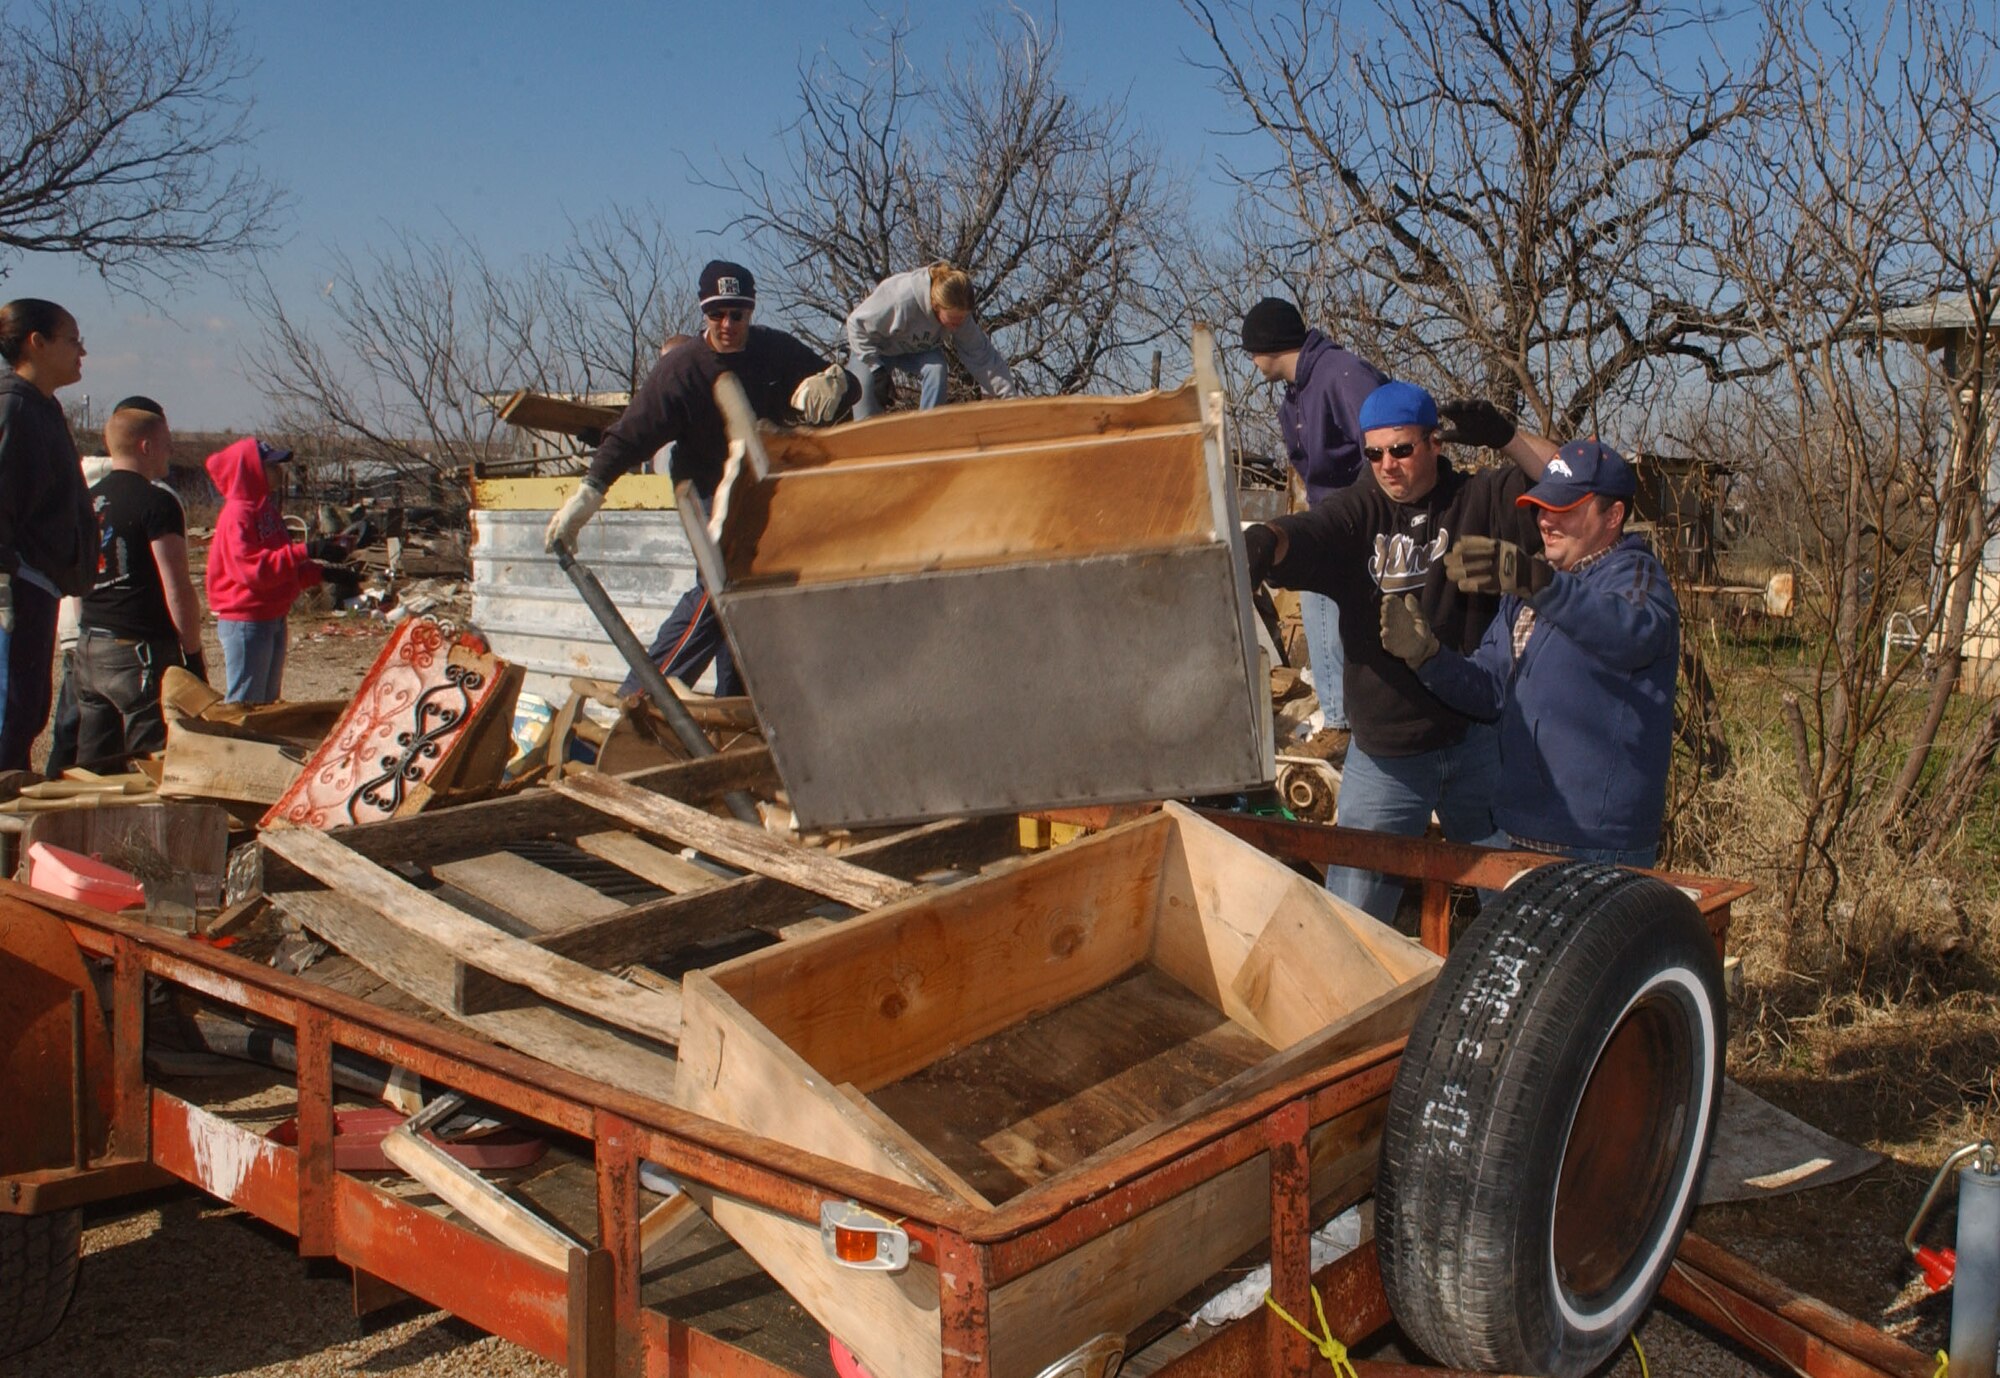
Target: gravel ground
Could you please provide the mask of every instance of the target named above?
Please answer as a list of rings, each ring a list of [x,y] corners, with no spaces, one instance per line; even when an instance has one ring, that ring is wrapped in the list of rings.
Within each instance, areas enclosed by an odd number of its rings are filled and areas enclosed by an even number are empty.
[[[559,1378],[565,1369],[435,1311],[407,1303],[360,1322],[353,1315],[349,1274],[343,1266],[300,1260],[290,1237],[192,1190],[173,1190],[95,1210],[86,1216],[85,1256],[76,1297],[60,1330],[46,1343],[0,1366],[12,1378],[197,1378],[359,1375],[377,1378],[489,1374],[496,1378]]]

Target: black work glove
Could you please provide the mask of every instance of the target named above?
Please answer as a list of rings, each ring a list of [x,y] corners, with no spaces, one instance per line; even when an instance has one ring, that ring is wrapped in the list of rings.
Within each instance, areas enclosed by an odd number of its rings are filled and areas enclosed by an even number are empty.
[[[1253,587],[1266,581],[1275,562],[1277,543],[1277,532],[1267,524],[1257,523],[1244,529],[1243,537],[1250,580]]]
[[[1439,643],[1421,609],[1416,594],[1406,594],[1401,597],[1385,596],[1380,607],[1380,639],[1385,650],[1402,660],[1414,671],[1436,654],[1439,648]]]
[[[586,448],[595,449],[602,444],[604,433],[602,428],[591,426],[585,426],[577,429],[574,434],[577,441]]]
[[[1556,571],[1541,555],[1527,555],[1514,543],[1483,536],[1466,536],[1446,556],[1445,573],[1461,591],[1469,593],[1510,594],[1530,602],[1551,584]]]
[[[1463,398],[1445,401],[1438,406],[1442,423],[1438,438],[1446,442],[1472,445],[1499,450],[1511,442],[1517,431],[1516,423],[1484,398]]]
[[[204,652],[197,650],[192,652],[183,650],[183,663],[185,668],[205,683],[209,681]]]

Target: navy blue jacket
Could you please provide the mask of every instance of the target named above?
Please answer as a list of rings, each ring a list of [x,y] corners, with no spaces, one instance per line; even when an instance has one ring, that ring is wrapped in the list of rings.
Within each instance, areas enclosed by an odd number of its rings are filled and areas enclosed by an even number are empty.
[[[1294,378],[1286,387],[1278,409],[1280,428],[1290,461],[1304,483],[1310,503],[1317,503],[1336,490],[1353,484],[1365,468],[1360,451],[1359,409],[1369,394],[1387,380],[1383,374],[1358,356],[1337,345],[1318,330],[1309,330],[1301,347]]]
[[[1576,574],[1560,573],[1534,602],[1536,624],[1518,663],[1512,653],[1512,628],[1524,605],[1509,596],[1471,657],[1444,647],[1419,669],[1418,678],[1440,699],[1475,719],[1499,722],[1503,775],[1494,810],[1496,824],[1516,837],[1570,847],[1634,850],[1658,845],[1672,745],[1680,612],[1665,571],[1640,536],[1626,535],[1611,551]]]

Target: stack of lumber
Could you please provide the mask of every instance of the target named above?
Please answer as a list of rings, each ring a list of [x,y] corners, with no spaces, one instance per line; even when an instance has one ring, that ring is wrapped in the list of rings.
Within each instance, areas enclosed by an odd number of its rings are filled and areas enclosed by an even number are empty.
[[[718,960],[732,943],[754,945],[813,927],[816,916],[876,908],[910,893],[916,877],[950,867],[971,867],[1013,851],[1013,819],[937,822],[855,844],[840,855],[802,846],[709,810],[726,791],[775,786],[769,753],[756,747],[615,777],[587,770],[501,798],[326,832],[274,823],[261,833],[265,892],[280,911],[336,949],[345,961],[307,970],[307,978],[350,979],[348,962],[374,974],[370,998],[415,1003],[439,1017],[567,1069],[663,1097],[670,1091],[682,1019],[677,970]]]

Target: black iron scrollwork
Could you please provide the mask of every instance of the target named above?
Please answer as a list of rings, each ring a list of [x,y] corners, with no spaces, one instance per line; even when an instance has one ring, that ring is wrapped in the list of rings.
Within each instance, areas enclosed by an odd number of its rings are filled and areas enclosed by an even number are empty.
[[[436,760],[442,753],[442,739],[456,731],[469,711],[472,695],[484,685],[485,677],[478,671],[461,665],[446,665],[443,682],[424,691],[414,703],[414,727],[397,733],[396,744],[401,754],[385,754],[377,761],[382,772],[359,785],[350,795],[345,809],[350,822],[359,821],[355,810],[361,803],[391,815],[402,803],[409,787],[421,781],[424,762]]]

